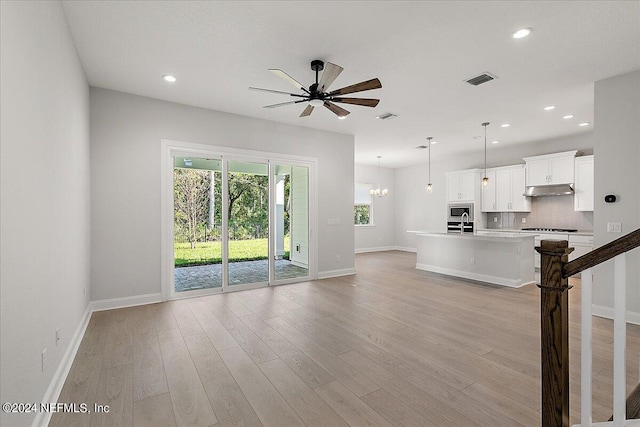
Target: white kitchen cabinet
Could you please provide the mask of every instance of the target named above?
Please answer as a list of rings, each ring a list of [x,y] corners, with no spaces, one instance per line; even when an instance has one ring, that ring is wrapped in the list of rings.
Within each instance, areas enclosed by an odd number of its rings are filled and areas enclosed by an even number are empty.
[[[511,171],[508,169],[501,169],[496,171],[496,201],[497,211],[502,212],[506,212],[510,210],[511,200]]]
[[[574,182],[574,170],[575,166],[574,161],[577,151],[570,151],[568,152],[558,153],[524,158],[526,165],[526,186],[554,185],[555,184],[568,184]]]
[[[529,199],[523,195],[525,188],[525,172],[523,164],[490,169],[486,172],[489,179],[489,187],[482,190],[483,201],[482,208],[483,212],[531,212],[531,204]]]
[[[475,201],[478,189],[480,185],[480,180],[479,170],[471,170],[450,172],[446,174],[446,187],[447,201],[449,202],[466,201]]]
[[[575,158],[575,178],[574,211],[594,211],[594,155]]]
[[[487,170],[486,175],[489,179],[488,187],[484,188],[484,186],[481,191],[482,208],[482,212],[498,212],[496,202],[496,172],[493,170]]]
[[[570,234],[568,239],[569,247],[573,247],[574,251],[569,254],[568,260],[571,261],[592,251],[593,249],[593,236],[573,235]]]
[[[568,240],[569,244],[569,247],[574,247],[574,252],[570,253],[568,258],[570,262],[571,261],[592,251],[593,249],[593,236],[577,235],[573,235],[569,234]]]

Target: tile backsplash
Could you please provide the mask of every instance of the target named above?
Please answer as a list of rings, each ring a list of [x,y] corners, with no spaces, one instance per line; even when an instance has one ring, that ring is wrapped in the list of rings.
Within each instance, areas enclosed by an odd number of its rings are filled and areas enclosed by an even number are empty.
[[[491,229],[515,229],[539,227],[550,228],[568,228],[577,229],[581,231],[593,231],[593,212],[578,212],[574,211],[574,198],[571,194],[566,196],[557,196],[535,197],[531,199],[531,212],[520,212],[486,213],[487,217],[487,227]],[[522,218],[526,218],[526,223],[522,224]],[[493,222],[495,217],[498,222]]]

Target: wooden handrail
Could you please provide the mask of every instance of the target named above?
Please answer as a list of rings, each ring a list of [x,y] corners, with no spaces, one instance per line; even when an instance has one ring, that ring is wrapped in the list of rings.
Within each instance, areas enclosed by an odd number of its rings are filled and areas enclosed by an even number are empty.
[[[562,277],[567,278],[589,268],[593,267],[616,256],[640,246],[640,228],[626,235],[588,253],[574,260],[563,265],[562,270]]]
[[[574,249],[568,247],[568,241],[542,240],[540,246],[535,248],[541,255],[541,327],[542,426],[569,427],[569,364],[568,313],[568,277],[578,273],[640,246],[640,228],[595,250],[568,263],[568,255]],[[640,400],[636,392],[634,403]]]

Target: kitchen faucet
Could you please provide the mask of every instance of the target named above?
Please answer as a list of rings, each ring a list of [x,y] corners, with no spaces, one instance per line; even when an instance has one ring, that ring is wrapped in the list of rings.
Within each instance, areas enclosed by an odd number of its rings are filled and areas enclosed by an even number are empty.
[[[469,221],[469,216],[467,212],[463,212],[463,213],[461,216],[460,230],[461,234],[464,234],[464,229],[465,217],[466,215],[466,222],[468,225]]]

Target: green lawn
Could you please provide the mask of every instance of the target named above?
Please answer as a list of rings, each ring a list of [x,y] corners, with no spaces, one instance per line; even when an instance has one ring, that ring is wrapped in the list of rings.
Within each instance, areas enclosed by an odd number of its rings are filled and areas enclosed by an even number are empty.
[[[197,244],[195,249],[191,249],[189,243],[174,243],[174,255],[176,267],[208,264],[221,263],[221,242],[206,242]],[[267,259],[268,249],[268,239],[253,239],[251,240],[229,241],[229,250],[230,262]],[[284,247],[288,249],[289,243],[289,239],[286,235]],[[285,255],[288,259],[288,251]]]

